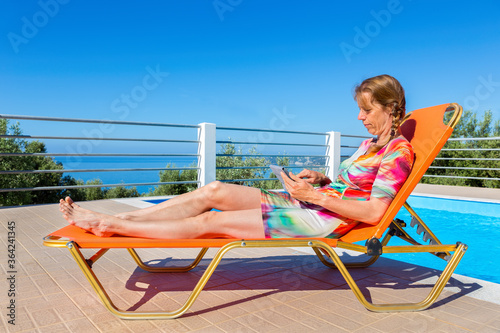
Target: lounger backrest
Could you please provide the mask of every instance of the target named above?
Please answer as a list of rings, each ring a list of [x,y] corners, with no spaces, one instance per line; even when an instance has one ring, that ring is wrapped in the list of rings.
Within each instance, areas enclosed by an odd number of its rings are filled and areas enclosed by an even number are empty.
[[[444,104],[442,105],[420,109],[414,111],[408,114],[401,126],[402,133],[411,143],[413,147],[415,155],[415,161],[411,172],[408,178],[396,196],[381,220],[378,225],[370,225],[361,223],[341,238],[342,241],[349,242],[354,242],[368,239],[373,237],[380,238],[387,229],[394,218],[442,148],[450,136],[454,127],[460,118],[463,109],[457,104]],[[455,112],[447,125],[443,123],[444,114],[447,112]]]

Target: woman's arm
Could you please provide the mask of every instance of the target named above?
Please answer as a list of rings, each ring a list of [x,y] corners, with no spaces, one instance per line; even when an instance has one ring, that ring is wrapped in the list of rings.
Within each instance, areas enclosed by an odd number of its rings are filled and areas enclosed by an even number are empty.
[[[313,189],[315,188],[306,181],[300,178],[292,173],[289,174],[293,180],[288,179],[288,177],[283,177],[288,191],[293,198],[303,201],[319,205],[342,216],[358,221],[370,224],[377,224],[381,219],[387,209],[389,204],[377,198],[372,198],[368,201],[344,200],[324,195]]]

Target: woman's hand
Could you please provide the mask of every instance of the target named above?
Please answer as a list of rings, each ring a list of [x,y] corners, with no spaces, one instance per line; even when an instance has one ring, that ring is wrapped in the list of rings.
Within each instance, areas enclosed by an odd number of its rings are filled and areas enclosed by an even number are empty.
[[[294,198],[298,200],[306,202],[313,203],[318,194],[314,189],[314,187],[306,180],[302,179],[291,172],[289,173],[290,177],[289,179],[283,171],[281,174],[285,183],[287,192]]]
[[[329,184],[332,182],[328,177],[321,173],[320,172],[306,169],[304,169],[300,172],[296,176],[311,184],[319,184],[322,186]]]
[[[379,223],[389,204],[377,198],[371,198],[367,201],[347,200],[342,200],[341,198],[331,197],[322,194],[314,189],[314,188],[307,179],[303,179],[298,176],[302,174],[302,172],[296,175],[290,172],[290,179],[283,171],[281,174],[289,194],[294,198],[301,201],[315,204],[323,207],[342,216],[358,221],[374,225]]]

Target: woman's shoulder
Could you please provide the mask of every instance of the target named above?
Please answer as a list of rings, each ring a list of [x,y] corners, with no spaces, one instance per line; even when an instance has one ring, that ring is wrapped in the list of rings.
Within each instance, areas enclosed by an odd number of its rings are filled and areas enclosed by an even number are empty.
[[[391,141],[389,145],[390,146],[397,149],[404,148],[408,148],[412,150],[413,150],[411,143],[403,136],[402,135],[397,137],[392,140]]]
[[[398,152],[402,154],[409,155],[413,155],[413,148],[410,142],[403,136],[398,136],[389,142],[389,143],[386,147],[385,155],[390,154],[394,152]]]

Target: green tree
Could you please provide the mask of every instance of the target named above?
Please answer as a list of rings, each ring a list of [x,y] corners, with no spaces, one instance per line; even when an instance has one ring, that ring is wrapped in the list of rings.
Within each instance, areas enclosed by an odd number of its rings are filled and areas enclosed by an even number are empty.
[[[61,173],[36,173],[35,170],[61,170],[63,167],[61,163],[54,161],[52,157],[30,155],[32,156],[0,156],[0,170],[4,171],[21,170],[25,173],[0,174],[0,188],[9,189],[54,186],[63,186],[71,179],[68,177],[63,177]],[[35,204],[52,202],[56,202],[62,193],[62,191],[10,191],[6,192],[0,192],[0,206]],[[31,141],[20,138],[0,138],[0,153],[10,153],[25,154],[46,153],[46,149],[45,144],[37,140]],[[21,136],[22,132],[20,128],[19,123],[9,126],[7,119],[0,119],[0,135]]]
[[[30,155],[26,156],[0,156],[0,171],[25,171],[21,173],[6,173],[0,174],[0,189],[11,189],[59,186],[66,189],[58,190],[14,191],[0,192],[0,206],[7,206],[46,203],[55,203],[61,198],[69,195],[75,200],[81,201],[88,200],[95,200],[107,198],[139,196],[136,188],[127,189],[123,187],[118,187],[110,189],[103,188],[67,189],[67,187],[86,184],[81,180],[77,180],[60,172],[36,172],[42,170],[63,170],[63,165],[50,157],[44,156]],[[0,153],[34,154],[47,152],[44,143],[37,140],[29,141],[25,139],[8,137],[9,138],[0,138]],[[21,136],[22,132],[18,122],[10,126],[8,120],[0,118],[0,135],[7,136]],[[89,185],[102,185],[100,178],[85,182]]]
[[[182,184],[165,184],[154,187],[154,189],[149,191],[148,195],[160,196],[167,195],[177,195],[188,192],[192,191],[197,188],[197,183],[184,183]],[[160,178],[160,182],[173,182],[192,181],[196,181],[197,177],[197,172],[196,168],[191,170],[164,170],[159,172]],[[172,164],[168,163],[166,167],[168,169],[172,169],[176,168],[176,164]],[[196,167],[196,164],[192,164],[191,167]]]
[[[500,178],[500,172],[497,170],[500,166],[500,162],[492,159],[499,159],[500,140],[460,140],[458,141],[448,141],[447,143],[426,174],[429,175],[444,175],[451,178],[426,177],[422,178],[422,183],[481,187],[500,188],[500,183],[498,180],[491,180],[487,178]],[[451,137],[454,138],[475,138],[496,137],[500,136],[500,120],[492,124],[492,111],[486,111],[483,115],[482,119],[478,119],[477,114],[471,111],[465,111],[460,121],[457,125]],[[467,170],[464,168],[472,168]],[[468,179],[464,177],[472,177]]]
[[[75,200],[97,200],[119,198],[135,197],[139,197],[140,195],[135,187],[127,188],[124,186],[119,186],[110,188],[102,187],[89,187],[78,189],[74,189],[68,194]],[[103,181],[98,178],[84,182],[83,180],[76,180],[76,185],[103,185]]]
[[[216,179],[221,180],[230,180],[235,179],[231,183],[250,186],[267,189],[274,189],[281,188],[281,184],[278,180],[270,181],[261,181],[257,180],[243,181],[243,179],[276,178],[273,174],[269,175],[270,171],[268,167],[271,162],[270,160],[260,155],[255,147],[250,148],[248,152],[249,157],[237,156],[243,154],[242,148],[230,143],[221,145],[219,154],[226,156],[217,156],[216,161]],[[176,195],[188,192],[197,188],[197,183],[190,184],[175,184],[159,185],[152,190],[147,194],[156,196],[165,195]],[[160,172],[160,182],[196,181],[197,177],[197,170],[165,170]],[[275,163],[285,166],[289,164],[289,160],[286,156],[277,158]],[[175,168],[175,164],[168,164],[166,168]],[[192,164],[191,167],[196,167],[196,164]]]
[[[100,200],[104,199],[105,195],[105,193],[101,187],[88,187],[83,189],[84,191],[86,200],[90,201],[91,200]],[[85,181],[85,185],[101,185],[103,184],[101,180],[99,179],[93,179],[86,182]],[[83,181],[80,180],[76,182],[84,186]]]
[[[234,179],[231,183],[250,186],[265,189],[274,189],[281,188],[281,184],[278,180],[266,181],[260,181],[257,179],[270,178],[277,178],[270,171],[268,167],[271,163],[270,159],[264,157],[257,151],[256,147],[251,147],[248,151],[248,157],[238,156],[243,154],[243,149],[240,147],[236,148],[234,144],[228,143],[221,145],[220,154],[225,156],[218,156],[216,162],[216,178],[219,180],[229,180]],[[286,166],[289,164],[289,160],[286,156],[277,158],[275,164]],[[253,179],[249,181],[243,181],[243,179]]]
[[[138,197],[140,196],[139,192],[138,192],[136,187],[127,188],[124,186],[118,186],[106,190],[105,193],[105,198],[108,199],[119,198]]]

